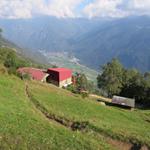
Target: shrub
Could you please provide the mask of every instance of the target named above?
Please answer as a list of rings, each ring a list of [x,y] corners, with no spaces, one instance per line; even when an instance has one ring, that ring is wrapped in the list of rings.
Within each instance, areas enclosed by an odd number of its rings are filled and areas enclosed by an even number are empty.
[[[86,91],[81,91],[81,94],[82,98],[85,98],[89,96],[89,93]]]
[[[17,76],[23,80],[31,80],[31,76],[29,74],[25,73],[23,74],[18,72],[17,75]]]
[[[12,67],[10,68],[8,68],[8,73],[11,74],[15,74],[16,75],[17,74],[16,69],[17,68]]]
[[[73,85],[68,85],[66,89],[72,92],[72,93],[79,94],[76,87]]]
[[[7,74],[7,70],[4,66],[0,66],[0,74]]]

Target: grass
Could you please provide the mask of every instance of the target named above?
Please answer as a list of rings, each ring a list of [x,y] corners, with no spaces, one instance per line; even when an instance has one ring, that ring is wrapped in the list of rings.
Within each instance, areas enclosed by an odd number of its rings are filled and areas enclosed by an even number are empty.
[[[47,150],[51,149],[52,150],[82,150],[87,149],[85,150],[97,149],[95,150],[102,149],[112,149],[112,147],[108,144],[106,142],[102,137],[97,138],[92,134],[88,133],[74,132],[69,129],[64,127],[53,121],[48,120],[38,109],[36,109],[32,102],[28,98],[25,92],[25,82],[20,80],[16,77],[7,75],[0,75],[0,149],[5,150],[11,149],[12,150],[34,150],[40,149]],[[51,95],[47,89],[47,87],[37,83],[33,83],[32,86],[32,93],[36,92],[35,98],[40,93],[41,96],[44,91],[43,96],[38,97],[44,101],[43,106],[47,103],[50,111],[50,106],[52,111],[57,112],[55,109],[59,102],[57,101],[51,108],[50,104],[53,103]],[[55,93],[56,88],[52,88]],[[49,102],[45,102],[48,97]],[[67,113],[65,109],[63,113]],[[66,105],[64,103],[62,106]],[[51,101],[49,98],[50,95]],[[57,92],[59,93],[59,89]],[[54,99],[58,97],[54,97]],[[62,110],[60,110],[59,114]],[[68,114],[70,117],[72,116]],[[44,96],[47,95],[47,97]]]
[[[145,144],[149,146],[150,148],[150,124],[148,120],[150,120],[150,110],[139,110],[131,111],[108,106],[102,106],[97,102],[93,101],[89,98],[83,100],[80,96],[71,94],[69,91],[66,91],[62,89],[58,89],[58,88],[51,85],[37,84],[37,82],[32,82],[32,85],[30,82],[30,90],[34,98],[44,107],[45,107],[48,112],[67,119],[74,121],[88,121],[91,127],[94,131],[102,133],[115,139],[119,139],[123,141],[129,141],[135,143]]]
[[[88,122],[88,131],[73,131],[68,128],[63,126],[55,121],[47,119],[40,110],[35,107],[34,103],[30,100],[25,91],[25,82],[20,80],[16,77],[5,74],[0,74],[0,149],[6,150],[9,149],[17,150],[24,149],[22,150],[31,149],[42,149],[46,150],[48,149],[55,150],[59,149],[60,150],[82,150],[87,149],[85,150],[110,149],[115,149],[114,145],[111,145],[108,141],[108,137],[112,139],[118,139],[124,141],[129,141],[135,143],[145,144],[150,147],[150,110],[139,110],[131,111],[109,106],[102,106],[97,102],[92,99],[88,98],[82,99],[79,95],[75,95],[65,90],[56,87],[52,85],[36,82],[28,81],[29,90],[33,98],[37,100],[40,105],[50,114],[76,122]]]

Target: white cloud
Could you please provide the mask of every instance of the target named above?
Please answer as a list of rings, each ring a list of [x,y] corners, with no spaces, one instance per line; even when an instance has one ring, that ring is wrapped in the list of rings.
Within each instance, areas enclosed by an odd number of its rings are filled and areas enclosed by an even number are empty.
[[[75,15],[74,11],[77,6],[78,5],[84,0],[52,0],[51,3],[50,2],[48,8],[47,12],[48,14],[53,15],[59,17],[67,17],[65,16],[71,17],[75,17],[76,13]]]
[[[132,0],[128,2],[128,11],[129,11],[134,14],[145,14],[149,15],[150,13],[150,0]]]
[[[109,16],[112,17],[118,17],[124,15],[126,15],[124,14],[126,13],[121,10],[117,9],[117,6],[121,4],[122,2],[122,0],[96,0],[95,2],[91,3],[85,7],[83,11],[84,11],[84,13],[90,17],[102,16],[103,17]]]
[[[150,15],[150,0],[0,0],[0,17],[3,18],[30,18],[34,16],[41,15],[41,14],[50,15],[58,17],[73,17],[82,16],[82,15],[86,17],[99,17],[97,16],[106,17],[122,17],[130,15],[142,15],[147,14],[145,15]],[[81,12],[75,12],[78,10],[78,6],[83,3],[84,1],[85,6],[82,6],[82,10],[79,11]]]
[[[96,1],[92,2],[84,8],[83,12],[86,16],[91,17],[95,17],[99,16],[104,17],[123,17],[131,15],[150,15],[150,0],[94,0]]]
[[[37,7],[37,11],[38,9],[40,10],[43,3],[42,4],[42,0],[35,0],[37,1],[33,0],[0,0],[0,17],[15,18],[28,18],[32,17],[33,13],[34,7]]]
[[[38,14],[42,14],[51,15],[59,17],[75,17],[74,10],[78,4],[79,4],[84,0],[0,0],[0,17],[9,18],[29,18],[33,16]]]
[[[20,1],[14,1],[16,0],[12,1],[2,0],[0,2],[0,16],[3,17],[14,18],[15,16],[24,18],[25,17],[31,17],[31,14],[29,10],[31,9],[29,5],[27,4],[29,3],[22,2],[24,3],[20,3]]]
[[[144,10],[149,10],[150,6],[150,0],[132,0],[130,1],[129,2],[129,7],[133,8],[132,7],[135,9]]]

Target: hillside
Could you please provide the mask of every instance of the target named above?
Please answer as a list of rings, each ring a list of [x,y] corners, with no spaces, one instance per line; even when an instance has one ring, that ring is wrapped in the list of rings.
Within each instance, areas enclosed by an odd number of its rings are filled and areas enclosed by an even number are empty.
[[[99,18],[87,19],[80,18],[78,19],[63,19],[52,17],[44,16],[30,19],[0,19],[0,25],[4,30],[4,36],[15,43],[24,48],[29,49],[28,53],[32,53],[33,50],[37,56],[38,52],[46,53],[55,52],[66,52],[79,59],[79,63],[86,66],[96,69],[99,69],[99,66],[104,64],[108,61],[114,57],[118,57],[121,61],[123,65],[129,68],[136,68],[144,72],[150,70],[150,64],[149,60],[150,56],[149,43],[150,22],[150,18],[146,16],[136,17],[131,17],[120,19],[114,19],[116,20]],[[50,55],[41,60],[51,60],[52,58]],[[39,59],[43,56],[40,56]]]
[[[148,111],[140,111],[140,110],[133,112],[116,108],[101,105],[91,99],[82,99],[80,96],[74,95],[67,91],[58,88],[54,86],[35,82],[29,82],[21,81],[19,78],[12,76],[0,74],[0,118],[0,148],[4,150],[11,149],[17,150],[22,149],[53,149],[51,150],[60,149],[64,150],[67,149],[73,150],[80,149],[78,150],[87,149],[120,149],[122,146],[126,149],[137,147],[143,147],[140,145],[145,145],[150,146],[149,121],[148,116],[150,112]]]
[[[136,68],[141,71],[146,71],[150,70],[150,46],[148,40],[149,42],[150,34],[150,17],[146,17],[142,16],[144,17],[134,17],[124,19],[116,20],[109,22],[108,22],[103,26],[98,27],[91,31],[78,37],[74,44],[75,44],[76,57],[89,66],[98,68],[100,64],[104,64],[108,61],[115,57],[119,58],[123,65],[128,68]],[[93,61],[89,61],[89,57],[90,55],[90,60],[92,60]]]
[[[53,53],[48,52],[44,52],[40,50],[38,51],[32,51],[27,48],[28,49],[22,48],[21,49],[18,45],[19,43],[18,41],[17,45],[4,38],[3,36],[0,36],[0,48],[5,49],[10,49],[13,51],[14,51],[20,56],[28,61],[32,62],[31,63],[31,66],[33,62],[33,66],[34,65],[47,68],[55,65],[61,67],[67,67],[73,70],[73,72],[78,72],[83,73],[87,76],[88,80],[92,81],[92,82],[96,83],[96,79],[98,74],[98,72],[93,69],[89,69],[91,68],[85,66],[85,65],[80,64],[77,59],[72,55],[68,53],[67,52],[67,56],[65,52],[51,52]],[[10,39],[9,37],[6,38]],[[16,36],[18,36],[17,34]]]
[[[54,150],[59,148],[63,150],[68,149],[72,150],[75,149],[95,149],[108,147],[103,139],[100,143],[94,138],[90,139],[89,135],[86,135],[79,132],[73,132],[56,123],[53,121],[49,121],[39,110],[35,108],[34,104],[30,101],[25,93],[25,83],[19,79],[13,76],[0,75],[0,117],[0,149],[6,150],[10,149],[14,150],[27,149],[43,149],[47,150],[50,149]]]
[[[149,113],[149,111],[137,111],[133,112],[126,110],[111,107],[107,106],[100,106],[100,104],[88,98],[83,100],[80,96],[74,95],[67,91],[59,89],[53,86],[34,83],[30,83],[29,86],[28,90],[32,97],[35,104],[38,104],[39,109],[41,108],[45,108],[44,110],[50,115],[54,114],[56,117],[64,119],[64,122],[68,120],[70,120],[73,122],[88,122],[87,124],[87,128],[91,129],[96,134],[102,134],[106,136],[111,137],[115,139],[119,139],[125,141],[135,142],[143,144],[146,143],[149,145],[149,139],[150,135],[149,132],[150,128],[149,127],[149,123],[146,121]],[[119,118],[119,123],[118,121]]]
[[[0,61],[4,61],[6,58],[8,53],[14,52],[20,60],[22,60],[28,63],[28,65],[33,66],[38,66],[43,67],[48,65],[51,66],[53,65],[47,62],[49,61],[45,61],[47,60],[39,53],[31,52],[29,50],[20,48],[19,46],[13,43],[6,39],[2,36],[0,34]]]
[[[81,33],[85,33],[91,29],[92,27],[93,29],[93,22],[87,19],[59,19],[55,17],[45,16],[41,16],[43,17],[39,17],[30,19],[16,19],[18,20],[10,19],[0,19],[0,27],[4,30],[4,34],[6,38],[12,41],[22,47],[36,51],[40,50],[45,51],[66,51],[70,50],[70,46],[68,42],[68,40],[75,36],[79,35]],[[17,38],[20,37],[22,38]]]

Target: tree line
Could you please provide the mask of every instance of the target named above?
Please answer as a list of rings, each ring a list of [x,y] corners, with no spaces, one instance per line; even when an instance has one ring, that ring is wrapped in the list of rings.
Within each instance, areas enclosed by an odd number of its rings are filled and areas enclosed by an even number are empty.
[[[16,71],[19,67],[30,66],[30,62],[24,59],[20,56],[17,55],[15,51],[9,48],[4,47],[0,47],[0,63],[2,64],[8,69],[8,73],[12,74],[11,73],[15,74],[17,73]]]
[[[130,98],[134,98],[138,104],[145,106],[150,107],[150,72],[142,73],[135,69],[127,69],[120,63],[118,59],[112,59],[112,61],[102,66],[102,73],[98,75],[97,80],[98,89],[99,87],[108,97],[112,98],[113,94],[114,95],[122,96]]]

